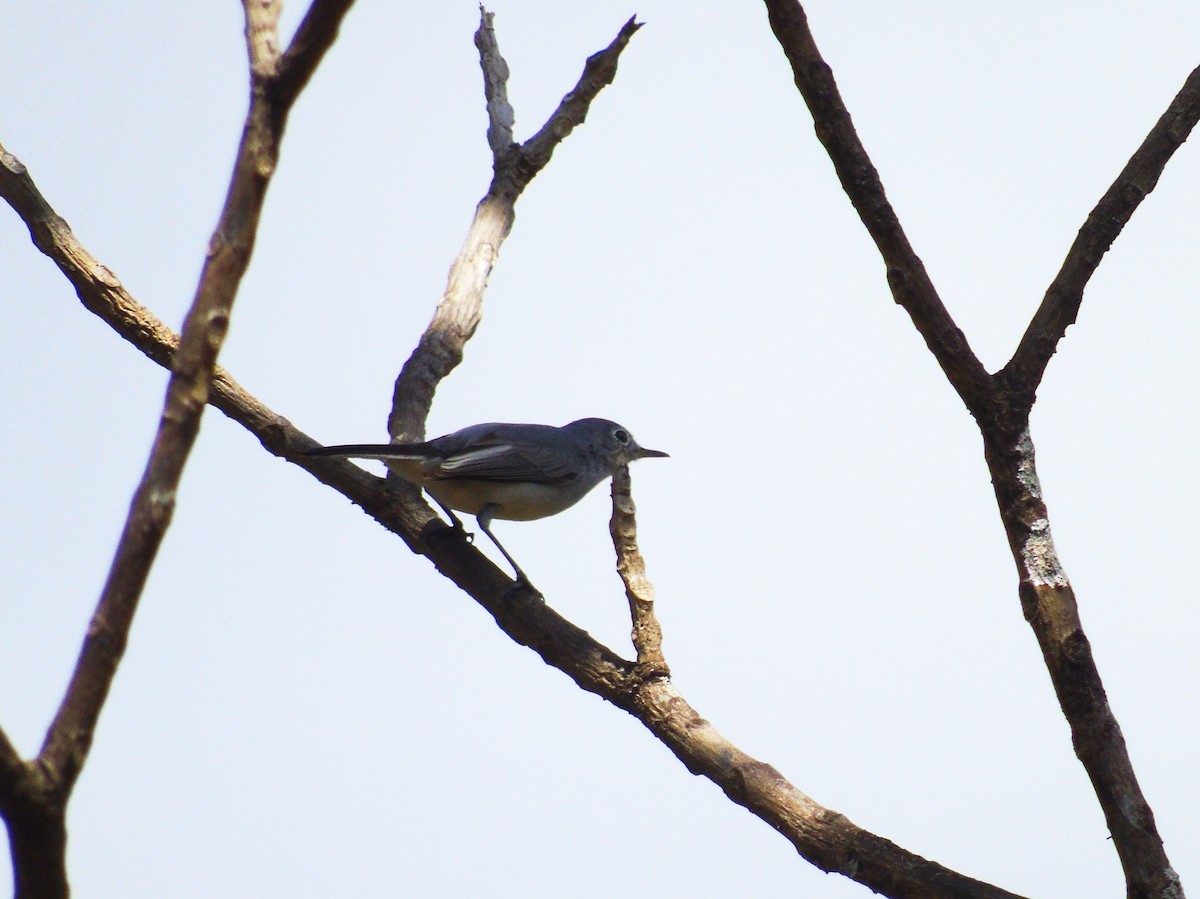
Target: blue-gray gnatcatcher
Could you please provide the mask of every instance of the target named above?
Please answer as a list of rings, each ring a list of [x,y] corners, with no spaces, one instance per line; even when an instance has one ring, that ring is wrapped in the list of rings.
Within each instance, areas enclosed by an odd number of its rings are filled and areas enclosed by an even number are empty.
[[[559,427],[531,424],[488,423],[475,425],[426,442],[379,445],[345,445],[324,447],[311,451],[307,455],[338,456],[383,460],[395,474],[425,489],[444,510],[457,530],[463,529],[453,510],[473,514],[481,528],[512,566],[520,582],[529,579],[489,529],[492,519],[528,521],[550,516],[569,508],[624,464],[640,458],[669,456],[664,452],[641,448],[626,428],[605,419],[587,418]]]

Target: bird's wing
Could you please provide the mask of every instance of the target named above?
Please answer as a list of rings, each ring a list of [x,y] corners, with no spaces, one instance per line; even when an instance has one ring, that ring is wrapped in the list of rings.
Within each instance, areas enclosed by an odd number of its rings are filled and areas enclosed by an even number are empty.
[[[475,426],[467,436],[462,432],[431,442],[446,454],[436,468],[425,471],[428,477],[439,479],[469,479],[546,484],[563,484],[575,478],[575,471],[570,454],[543,444],[526,432],[515,438],[507,433],[507,426],[496,426],[488,433],[480,426]]]

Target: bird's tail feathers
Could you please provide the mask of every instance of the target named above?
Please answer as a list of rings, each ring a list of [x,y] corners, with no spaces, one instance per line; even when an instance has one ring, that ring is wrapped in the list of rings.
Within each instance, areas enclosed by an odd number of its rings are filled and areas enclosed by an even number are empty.
[[[338,456],[342,457],[387,460],[392,459],[411,458],[414,454],[411,446],[403,444],[352,444],[321,447],[307,452],[305,455],[316,456]]]

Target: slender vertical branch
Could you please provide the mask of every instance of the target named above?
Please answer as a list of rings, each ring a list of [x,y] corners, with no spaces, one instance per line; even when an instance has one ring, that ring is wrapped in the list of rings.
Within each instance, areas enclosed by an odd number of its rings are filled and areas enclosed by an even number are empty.
[[[237,289],[249,263],[266,190],[277,163],[279,144],[290,107],[277,104],[271,90],[281,71],[277,32],[280,3],[246,0],[246,38],[251,74],[251,101],[224,209],[211,239],[193,305],[188,314],[173,362],[173,371],[160,424],[143,478],[137,489],[118,548],[66,696],[46,736],[41,756],[68,795],[89,749],[94,726],[120,660],[140,594],[173,513],[177,485],[196,437]],[[321,55],[310,52],[295,58],[305,67],[316,65]],[[295,71],[284,70],[290,80],[299,77]]]
[[[209,402],[257,437],[268,451],[285,457],[351,500],[381,524],[421,550],[448,577],[490,613],[501,630],[515,642],[533,649],[546,663],[563,672],[582,689],[597,695],[637,718],[695,774],[706,777],[788,839],[804,857],[828,870],[837,870],[887,896],[956,899],[1019,899],[1013,894],[979,882],[930,862],[852,824],[839,814],[814,802],[772,767],[740,751],[695,711],[656,666],[627,661],[528,593],[506,594],[507,577],[480,553],[456,540],[423,544],[421,531],[426,519],[394,500],[394,492],[380,479],[345,461],[304,456],[315,441],[242,389],[229,374],[218,370]],[[82,280],[79,288],[84,304],[131,344],[160,365],[169,366],[178,342],[172,331],[126,293],[97,280]],[[9,758],[26,776],[4,780],[4,753],[0,749],[0,798],[39,781],[39,769]],[[47,243],[44,251],[57,261],[67,252],[87,254],[81,246]],[[647,627],[634,637],[646,659],[656,639]],[[634,577],[633,600],[648,594]]]
[[[1183,888],[1165,853],[1151,809],[1140,788],[1120,727],[1113,713],[1080,618],[1075,594],[1057,553],[1036,467],[1033,442],[1026,428],[1012,441],[985,440],[985,454],[1006,533],[1019,575],[1019,594],[1022,610],[1037,639],[1058,700],[1070,727],[1074,750],[1090,779],[1124,869],[1129,899],[1182,899]]]
[[[172,370],[160,423],[141,482],[137,487],[115,555],[64,698],[48,730],[37,760],[20,772],[12,765],[11,748],[4,740],[0,810],[9,829],[18,898],[67,896],[65,808],[88,754],[97,722],[125,648],[140,596],[173,513],[176,491],[210,397],[217,356],[226,335],[233,302],[252,253],[265,193],[278,159],[279,144],[290,107],[333,37],[349,3],[316,2],[321,27],[301,28],[305,46],[281,65],[277,34],[280,0],[245,0],[245,32],[251,84],[251,100],[224,208],[210,243],[196,294],[177,345],[170,355]],[[0,188],[26,220],[38,247],[82,248],[32,184],[20,163],[4,152]],[[73,282],[81,293],[97,281],[112,291],[120,287],[116,279],[85,252],[67,259]]]
[[[6,810],[5,815],[13,864],[14,899],[66,899],[70,892],[65,860],[66,852],[66,835],[65,816],[56,804],[42,801],[40,797],[30,795],[26,801]]]
[[[617,570],[624,585],[632,620],[632,640],[637,658],[637,669],[640,677],[669,677],[670,672],[662,651],[662,630],[654,612],[654,589],[645,572],[645,561],[640,552],[637,541],[636,509],[632,496],[628,465],[622,465],[614,475],[612,482],[612,500],[613,512],[610,521],[610,531],[617,559]]]

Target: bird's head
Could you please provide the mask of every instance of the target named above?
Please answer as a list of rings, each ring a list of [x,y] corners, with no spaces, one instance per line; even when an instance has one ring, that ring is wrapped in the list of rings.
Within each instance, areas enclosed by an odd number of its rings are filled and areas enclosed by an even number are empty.
[[[666,452],[641,447],[633,437],[629,430],[617,423],[609,420],[597,418],[588,418],[572,422],[563,428],[599,454],[608,459],[615,465],[626,464],[638,459],[657,457],[670,457]]]

